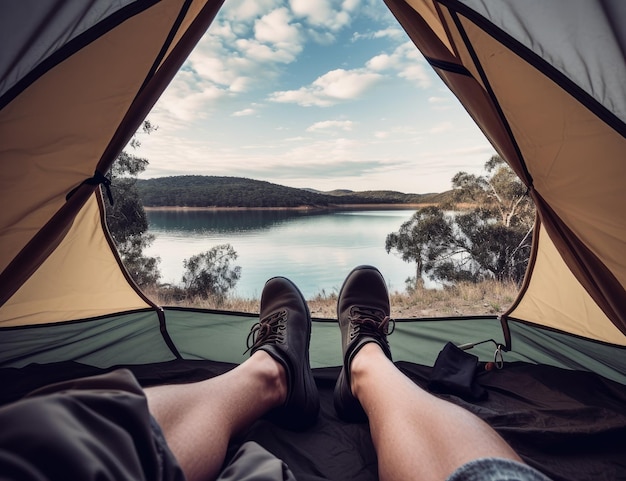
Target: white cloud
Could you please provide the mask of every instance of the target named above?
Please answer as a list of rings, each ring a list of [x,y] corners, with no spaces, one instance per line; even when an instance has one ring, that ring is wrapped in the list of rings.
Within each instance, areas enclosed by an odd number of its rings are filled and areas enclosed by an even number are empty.
[[[288,43],[267,45],[253,39],[239,39],[234,43],[241,53],[243,57],[253,61],[255,71],[263,71],[263,67],[267,70],[273,71],[274,65],[279,63],[286,64],[293,62],[296,59],[302,48],[299,43]]]
[[[354,124],[352,121],[347,120],[343,121],[333,120],[329,120],[327,121],[323,121],[317,122],[312,125],[305,130],[308,132],[313,132],[323,130],[329,130],[334,131],[338,130],[351,131]]]
[[[212,38],[220,39],[223,41],[232,41],[236,39],[237,35],[233,30],[231,23],[215,21],[210,28],[210,34],[207,34],[200,42],[201,44],[207,42],[207,39]]]
[[[280,0],[230,0],[218,16],[192,53],[186,65],[205,79],[223,86],[231,86],[238,78],[237,85],[250,85],[250,79],[258,79],[259,75],[267,77],[275,73],[276,65],[293,62],[301,51],[305,40],[300,32],[301,26],[293,21],[291,14],[285,7],[275,8],[280,4]]]
[[[375,71],[382,71],[390,69],[395,67],[395,61],[392,57],[387,54],[380,54],[370,59],[366,64],[367,67]]]
[[[277,44],[294,43],[300,43],[300,36],[297,24],[292,24],[289,12],[286,8],[279,8],[265,15],[255,22],[254,29],[256,39],[260,42],[265,43]]]
[[[261,16],[265,13],[275,8],[281,4],[281,0],[228,0],[220,11],[220,15],[226,20],[241,23],[249,22]]]
[[[293,17],[280,0],[230,0],[193,51],[181,70],[160,100],[153,113],[160,123],[171,122],[183,125],[211,114],[216,100],[230,96],[240,95],[271,81],[278,74],[278,66],[295,61],[305,40],[300,32],[301,26],[293,21]]]
[[[429,74],[426,70],[423,65],[415,64],[417,65],[409,65],[404,68],[399,72],[399,76],[408,80],[413,81],[423,88],[427,88],[431,86],[432,82],[431,78]]]
[[[256,113],[256,110],[251,108],[247,108],[235,112],[231,115],[237,117],[245,116],[249,116],[252,115]]]
[[[328,97],[345,100],[357,97],[381,78],[378,74],[360,70],[350,70],[336,69],[320,77],[313,82],[313,85],[318,88]]]
[[[406,34],[401,28],[397,27],[390,27],[372,32],[363,33],[355,32],[352,37],[353,42],[358,40],[365,39],[375,39],[384,38],[399,39],[403,38]]]
[[[207,83],[212,83],[235,92],[240,92],[245,90],[257,69],[257,63],[251,59],[234,52],[230,52],[218,46],[213,42],[208,42],[199,45],[190,56],[185,67],[193,71],[197,74],[197,78]]]
[[[290,0],[289,4],[295,16],[299,18],[303,18],[310,25],[318,28],[321,27],[335,32],[350,24],[351,20],[351,14],[355,11],[359,4],[359,0],[344,0],[341,5],[337,5],[338,2],[331,0],[318,0],[314,1],[308,0]]]
[[[360,0],[343,0],[342,4],[342,8],[347,11],[353,11],[357,8],[358,8],[360,4]]]
[[[164,93],[150,115],[151,120],[156,126],[169,125],[174,129],[182,128],[205,115],[205,111],[199,110],[198,106],[212,102],[228,95],[227,91],[218,87],[211,83],[198,79],[194,73],[189,71],[181,71]]]
[[[308,107],[309,106],[313,106],[326,107],[331,105],[335,102],[325,99],[323,99],[310,89],[305,87],[303,87],[298,90],[282,91],[270,94],[268,100],[281,103],[293,103]]]
[[[419,87],[424,88],[430,87],[432,83],[430,74],[421,56],[415,47],[411,42],[405,42],[399,46],[390,54],[384,53],[371,58],[366,64],[366,68],[379,72],[390,71],[395,71],[399,77],[403,78],[416,83]]]
[[[357,98],[374,85],[382,78],[379,74],[363,69],[348,70],[335,69],[317,78],[311,85],[295,90],[276,92],[270,95],[269,99],[274,102],[289,103],[296,103],[303,106],[318,106],[322,107],[334,105],[338,102]]]
[[[326,107],[334,105],[340,101],[356,99],[386,76],[393,74],[417,84],[421,88],[425,89],[431,86],[432,78],[423,59],[411,42],[404,42],[390,54],[384,53],[375,56],[368,60],[363,68],[349,70],[341,69],[332,70],[319,77],[311,84],[295,90],[278,91],[269,96],[270,101],[285,103],[294,103],[304,106],[313,106]]]

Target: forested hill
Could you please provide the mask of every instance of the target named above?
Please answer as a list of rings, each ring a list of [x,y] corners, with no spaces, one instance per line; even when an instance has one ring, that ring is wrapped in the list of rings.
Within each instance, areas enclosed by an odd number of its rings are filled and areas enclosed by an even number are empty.
[[[355,204],[405,204],[439,202],[442,194],[408,194],[392,191],[375,191],[355,192],[347,190],[320,192],[309,189],[300,189],[287,187],[267,182],[235,177],[199,176],[174,176],[137,181],[137,187],[144,206],[149,207],[167,206],[172,207],[292,207],[309,206],[328,207],[336,205]]]

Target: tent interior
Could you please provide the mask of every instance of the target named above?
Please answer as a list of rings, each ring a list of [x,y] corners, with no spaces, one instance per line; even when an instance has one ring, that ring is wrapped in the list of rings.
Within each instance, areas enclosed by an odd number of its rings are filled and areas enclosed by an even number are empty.
[[[482,2],[474,0],[384,0],[390,10],[440,78],[456,96],[498,152],[525,183],[537,209],[531,258],[519,297],[499,316],[399,319],[390,341],[396,365],[418,384],[427,388],[434,363],[444,345],[492,340],[469,351],[480,359],[476,381],[488,394],[477,401],[448,391],[437,394],[474,412],[496,429],[528,463],[555,479],[626,479],[626,260],[625,174],[626,130],[626,4],[620,1]],[[185,382],[216,376],[243,362],[246,334],[257,318],[250,314],[157,306],[137,288],[122,265],[104,223],[104,206],[99,183],[213,20],[223,2],[209,0],[115,1],[111,2],[68,2],[61,6],[27,0],[0,7],[0,37],[4,46],[0,61],[0,196],[0,354],[1,404],[9,403],[41,385],[125,367],[133,371],[143,386]],[[331,394],[341,366],[340,335],[336,319],[314,319],[310,355],[323,406],[318,424],[307,433],[292,433],[261,419],[231,447],[253,438],[286,462],[299,480],[377,479],[377,463],[367,424],[346,424],[336,416]],[[503,369],[486,370],[486,362],[493,361],[495,345],[504,353]]]

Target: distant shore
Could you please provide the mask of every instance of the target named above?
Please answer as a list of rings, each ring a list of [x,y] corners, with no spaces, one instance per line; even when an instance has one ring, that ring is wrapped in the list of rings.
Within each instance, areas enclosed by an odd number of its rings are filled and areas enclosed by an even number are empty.
[[[431,203],[399,204],[380,204],[336,204],[325,206],[312,206],[308,205],[293,207],[237,207],[215,206],[198,207],[176,206],[144,206],[145,211],[247,211],[260,210],[291,211],[314,211],[337,210],[404,210],[415,209],[438,205]]]

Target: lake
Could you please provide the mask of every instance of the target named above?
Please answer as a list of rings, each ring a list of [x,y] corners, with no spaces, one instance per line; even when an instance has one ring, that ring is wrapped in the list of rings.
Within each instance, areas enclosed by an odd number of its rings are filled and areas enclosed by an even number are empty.
[[[414,214],[413,210],[372,210],[313,213],[285,210],[200,211],[174,210],[147,210],[150,233],[156,237],[153,243],[144,253],[160,257],[161,282],[176,284],[182,283],[183,260],[221,244],[231,244],[239,256],[234,264],[241,266],[241,278],[232,294],[246,298],[259,298],[265,281],[272,276],[281,275],[289,278],[298,285],[307,299],[321,293],[338,293],[343,281],[352,268],[361,264],[371,264],[379,268],[387,281],[390,291],[404,291],[406,278],[414,276],[415,266],[403,261],[397,254],[385,252],[386,235],[397,230]]]

